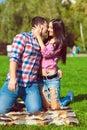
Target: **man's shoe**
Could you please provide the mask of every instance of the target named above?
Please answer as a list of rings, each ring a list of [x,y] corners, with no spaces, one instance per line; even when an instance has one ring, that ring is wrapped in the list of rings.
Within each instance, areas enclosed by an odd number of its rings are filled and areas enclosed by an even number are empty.
[[[74,98],[74,93],[71,91],[69,91],[67,96],[71,97],[70,98],[70,101],[73,102]]]

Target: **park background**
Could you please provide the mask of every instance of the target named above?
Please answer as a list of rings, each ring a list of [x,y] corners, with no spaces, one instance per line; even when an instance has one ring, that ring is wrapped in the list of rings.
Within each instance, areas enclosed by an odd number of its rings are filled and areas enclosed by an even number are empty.
[[[31,20],[33,17],[38,15],[46,18],[48,21],[53,18],[62,18],[65,24],[66,30],[67,45],[68,45],[67,53],[70,51],[73,46],[73,45],[80,46],[81,49],[80,54],[83,53],[87,53],[87,0],[76,0],[74,4],[69,0],[19,0],[4,0],[0,3],[0,49],[0,55],[1,53],[0,60],[0,88],[1,88],[5,80],[7,72],[8,72],[9,64],[9,57],[4,55],[7,53],[3,53],[4,48],[1,48],[3,46],[5,46],[5,50],[7,45],[11,45],[13,38],[17,33],[24,32],[29,32],[31,29]],[[47,129],[54,130],[84,130],[82,129],[87,130],[87,79],[87,55],[83,56],[78,54],[76,56],[68,55],[67,57],[67,61],[66,65],[62,65],[61,61],[60,63],[59,61],[59,67],[62,69],[63,73],[63,77],[61,80],[61,96],[65,96],[69,90],[73,90],[75,97],[74,101],[70,106],[76,113],[77,117],[79,121],[79,125],[77,126],[73,125],[69,126],[57,126],[55,125],[43,127],[41,126],[28,126],[24,125],[16,126],[11,126],[7,127],[2,125],[1,127],[0,125],[0,130],[4,130],[2,129],[9,130],[17,129],[19,130],[23,129],[24,130],[49,130]]]
[[[66,33],[67,43],[68,47],[72,47],[75,43],[76,46],[80,46],[82,52],[85,52],[87,48],[87,0],[48,0],[9,0],[1,0],[4,1],[0,3],[0,44],[2,43],[11,44],[14,36],[18,33],[23,32],[29,32],[31,29],[31,20],[33,17],[38,15],[44,17],[49,21],[50,19],[57,18],[62,18],[63,22],[64,21],[66,29]]]

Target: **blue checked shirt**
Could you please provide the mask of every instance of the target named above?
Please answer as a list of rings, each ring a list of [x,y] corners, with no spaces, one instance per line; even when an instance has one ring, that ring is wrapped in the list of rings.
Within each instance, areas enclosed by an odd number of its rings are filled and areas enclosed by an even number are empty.
[[[17,73],[16,71],[17,81],[19,86],[26,87],[26,86],[29,87],[32,82],[37,82],[37,78],[40,65],[41,56],[40,47],[37,41],[33,35],[31,31],[30,33],[23,33],[16,35],[16,36],[13,41],[12,46],[12,48],[10,56],[10,62],[13,61],[17,62]],[[7,80],[11,79],[10,78],[10,71],[7,76]]]

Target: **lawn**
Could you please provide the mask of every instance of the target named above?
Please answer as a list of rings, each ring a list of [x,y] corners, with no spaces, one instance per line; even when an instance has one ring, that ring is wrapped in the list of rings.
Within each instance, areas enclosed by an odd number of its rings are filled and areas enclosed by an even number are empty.
[[[0,130],[17,130],[15,129],[19,130],[23,129],[24,130],[84,130],[82,129],[87,130],[87,57],[67,57],[67,61],[66,65],[62,65],[60,61],[59,63],[59,67],[62,69],[63,73],[63,78],[61,80],[61,96],[65,96],[69,90],[71,90],[73,91],[75,96],[74,101],[70,106],[75,112],[78,118],[80,124],[78,125],[80,126],[71,125],[73,126],[59,126],[53,125],[42,127],[44,126],[30,125],[32,126],[27,125],[11,126],[5,126],[1,125],[0,128]],[[0,88],[1,88],[5,80],[7,72],[8,72],[9,64],[9,58],[6,56],[0,56]]]

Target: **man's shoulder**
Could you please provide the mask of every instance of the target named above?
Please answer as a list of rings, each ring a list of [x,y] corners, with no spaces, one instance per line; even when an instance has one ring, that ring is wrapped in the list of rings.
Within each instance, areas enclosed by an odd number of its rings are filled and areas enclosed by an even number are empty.
[[[28,41],[28,42],[32,40],[33,39],[33,35],[32,32],[24,32],[17,34],[14,38],[15,41]]]
[[[26,33],[28,32],[21,32],[23,33],[15,34],[17,35],[13,38],[16,39],[20,39],[20,40],[28,38],[29,39],[31,39],[32,35],[31,32]]]
[[[21,33],[21,35],[25,36],[27,38],[33,38],[33,36],[32,32],[25,32]]]
[[[31,36],[33,34],[30,32],[21,32],[23,33],[21,33],[15,35],[20,37],[23,36]]]
[[[23,36],[27,36],[29,34],[27,32],[23,32],[18,34],[15,36],[20,36],[18,37]]]

